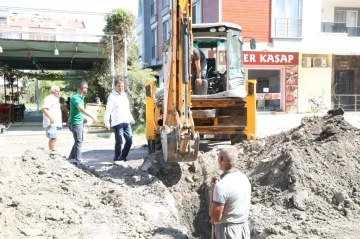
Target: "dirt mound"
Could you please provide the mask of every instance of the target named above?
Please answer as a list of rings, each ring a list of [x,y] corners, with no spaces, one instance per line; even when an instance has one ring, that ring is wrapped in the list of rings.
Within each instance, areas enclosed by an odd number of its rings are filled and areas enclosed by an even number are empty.
[[[257,140],[244,142],[235,146],[239,149],[238,167],[249,176],[252,186],[252,203],[250,219],[252,238],[358,238],[358,226],[360,222],[360,131],[344,120],[342,109],[331,111],[324,117],[304,117],[300,126],[289,131]],[[211,177],[219,175],[217,168],[217,149],[201,154],[197,162],[177,165],[182,169],[180,177],[177,170],[172,171],[176,164],[161,166],[167,168],[165,175],[159,168],[161,153],[149,157],[147,162],[153,161],[152,173],[161,179],[173,194],[183,224],[192,232],[192,236],[198,238],[210,238],[211,229],[208,221],[209,183]]]
[[[186,232],[180,225],[173,199],[167,188],[158,180],[149,174],[124,166],[112,166],[106,172],[97,172],[79,164],[73,165],[56,153],[52,153],[42,149],[33,149],[28,151],[19,159],[0,159],[0,238],[117,238],[186,238]]]
[[[359,131],[344,120],[341,110],[331,111],[325,117],[309,117],[303,118],[301,126],[287,132],[252,142],[245,142],[237,146],[245,154],[240,159],[239,164],[250,176],[253,188],[251,220],[253,224],[253,229],[252,233],[254,238],[296,238],[300,236],[304,238],[358,238],[355,225],[359,223],[360,203],[360,166]]]

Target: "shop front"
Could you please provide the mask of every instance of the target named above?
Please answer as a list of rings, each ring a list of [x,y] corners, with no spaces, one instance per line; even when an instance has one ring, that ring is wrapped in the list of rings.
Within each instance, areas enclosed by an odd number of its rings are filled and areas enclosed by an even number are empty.
[[[298,94],[298,70],[299,54],[295,52],[262,52],[244,51],[244,62],[246,78],[249,79],[257,79],[257,111],[279,112],[281,111],[292,112],[297,112],[298,108],[297,102]]]
[[[334,55],[333,67],[332,92],[334,93],[332,96],[332,105],[336,108],[340,107],[347,111],[360,111],[360,55]]]

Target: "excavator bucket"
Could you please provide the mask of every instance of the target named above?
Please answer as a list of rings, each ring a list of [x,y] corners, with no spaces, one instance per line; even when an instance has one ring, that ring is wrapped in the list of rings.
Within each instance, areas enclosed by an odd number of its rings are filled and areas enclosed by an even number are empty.
[[[164,160],[166,162],[185,162],[196,161],[198,155],[200,138],[197,132],[192,136],[189,134],[179,134],[179,131],[177,127],[173,127],[163,126],[161,129],[161,137],[162,145]]]

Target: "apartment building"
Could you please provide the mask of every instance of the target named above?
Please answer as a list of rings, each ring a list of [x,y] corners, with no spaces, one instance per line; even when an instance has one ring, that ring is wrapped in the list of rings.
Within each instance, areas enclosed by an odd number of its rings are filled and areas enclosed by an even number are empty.
[[[310,111],[309,99],[323,96],[326,105],[330,108],[340,106],[347,110],[358,110],[357,96],[360,92],[360,46],[360,34],[359,27],[360,21],[358,17],[360,9],[360,2],[356,0],[272,0],[271,5],[271,39],[268,44],[257,49],[263,57],[271,53],[276,62],[276,56],[287,61],[290,64],[281,69],[281,76],[280,89],[281,95],[285,97],[281,104],[284,111],[301,113]],[[245,63],[252,64],[250,55],[245,55]],[[266,68],[271,67],[267,64]],[[260,84],[265,84],[259,81]]]
[[[32,13],[34,14],[26,13],[16,13],[8,11],[0,11],[0,38],[3,39],[23,40],[46,41],[86,41],[83,36],[76,36],[76,34],[83,33],[85,25],[82,19],[70,19],[63,17],[59,17],[51,15]]]
[[[322,96],[328,108],[341,106],[348,110],[355,110],[360,107],[357,103],[357,96],[360,92],[360,21],[359,17],[360,1],[356,0],[280,0],[258,1],[244,0],[240,1],[224,0],[193,0],[193,23],[226,22],[232,22],[242,26],[244,39],[244,61],[246,78],[257,80],[258,111],[282,111],[290,113],[302,113],[310,111],[309,99]],[[139,19],[138,33],[143,67],[150,67],[160,72],[163,61],[162,47],[164,42],[169,38],[169,0],[139,0],[139,4],[142,8]],[[250,50],[248,39],[253,37],[257,39],[257,47],[255,51]]]

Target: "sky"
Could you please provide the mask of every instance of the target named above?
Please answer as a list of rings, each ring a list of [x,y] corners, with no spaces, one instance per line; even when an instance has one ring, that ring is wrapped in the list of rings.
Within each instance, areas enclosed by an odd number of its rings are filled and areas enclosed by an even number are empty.
[[[0,10],[6,7],[33,8],[31,9],[49,9],[69,11],[88,12],[100,12],[102,13],[109,12],[116,8],[124,8],[129,10],[133,12],[137,17],[138,0],[100,0],[96,1],[84,0],[0,0]],[[103,19],[105,17],[98,15],[79,15],[62,13],[61,15],[65,15],[69,18],[79,18],[85,21],[86,28],[88,33],[101,34],[105,23]],[[28,10],[24,13],[30,13]],[[9,9],[13,12],[15,10]]]

